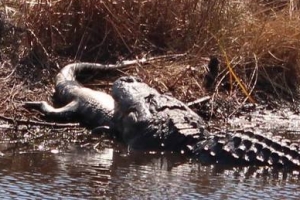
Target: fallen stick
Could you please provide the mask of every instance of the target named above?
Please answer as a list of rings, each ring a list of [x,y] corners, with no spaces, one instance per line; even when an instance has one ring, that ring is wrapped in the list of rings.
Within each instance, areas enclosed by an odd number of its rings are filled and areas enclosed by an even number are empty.
[[[189,107],[200,104],[206,102],[212,98],[209,96],[205,96],[203,97],[202,97],[198,99],[194,100],[196,101],[188,102],[187,105]]]
[[[78,127],[81,125],[78,123],[61,123],[49,122],[45,122],[33,120],[29,120],[17,119],[0,115],[0,119],[9,123],[13,124],[17,123],[19,125],[34,125],[50,127],[64,128],[71,127]],[[6,127],[0,127],[1,128],[8,128]]]

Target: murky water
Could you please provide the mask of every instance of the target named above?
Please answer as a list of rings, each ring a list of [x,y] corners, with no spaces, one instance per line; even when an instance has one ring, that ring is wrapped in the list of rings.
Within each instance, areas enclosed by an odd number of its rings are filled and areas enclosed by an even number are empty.
[[[0,157],[0,199],[7,199],[101,199],[105,198],[110,199],[298,199],[300,195],[300,183],[299,178],[291,173],[285,174],[281,172],[268,171],[261,169],[242,167],[238,168],[215,166],[204,166],[198,163],[192,163],[183,156],[171,154],[167,155],[155,155],[139,153],[127,154],[125,147],[111,148],[102,148],[98,151],[74,145],[65,152],[55,153],[43,152],[16,154]]]
[[[109,139],[86,140],[87,134],[76,129],[61,129],[34,128],[30,130],[18,127],[19,136],[14,128],[0,134],[0,199],[300,199],[300,176],[298,171],[290,172],[278,171],[262,167],[235,167],[211,165],[206,166],[191,160],[184,155],[172,154],[147,154],[140,152],[133,152],[128,154],[127,148]],[[300,130],[296,123],[300,119],[286,120],[278,115],[266,122],[258,121],[263,118],[253,116],[250,125],[254,124],[256,118],[260,128],[265,124],[269,125],[280,119],[281,124],[277,123],[276,129],[285,130]],[[299,142],[300,136],[299,132],[292,134],[286,132],[283,136]],[[236,121],[232,120],[234,124],[241,123],[244,128],[249,121],[240,118]],[[24,144],[8,143],[16,138],[20,137]],[[92,148],[96,142],[100,142],[97,149]]]

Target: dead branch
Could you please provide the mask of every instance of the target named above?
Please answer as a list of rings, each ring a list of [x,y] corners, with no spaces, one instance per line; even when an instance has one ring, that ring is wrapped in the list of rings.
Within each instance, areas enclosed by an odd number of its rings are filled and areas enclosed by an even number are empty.
[[[0,115],[0,119],[7,122],[12,124],[23,125],[32,125],[41,126],[50,127],[63,128],[74,127],[78,127],[81,125],[78,123],[63,123],[49,122],[45,122],[33,120],[26,119],[28,120],[21,119],[17,119]]]

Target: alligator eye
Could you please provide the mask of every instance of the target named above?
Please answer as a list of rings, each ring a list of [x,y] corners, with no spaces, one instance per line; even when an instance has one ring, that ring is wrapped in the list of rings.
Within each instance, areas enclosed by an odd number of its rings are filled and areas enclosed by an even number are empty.
[[[120,80],[125,82],[130,83],[134,82],[134,81],[133,77],[128,76],[126,77],[121,77]]]
[[[136,78],[136,82],[142,82],[142,79],[137,77]]]

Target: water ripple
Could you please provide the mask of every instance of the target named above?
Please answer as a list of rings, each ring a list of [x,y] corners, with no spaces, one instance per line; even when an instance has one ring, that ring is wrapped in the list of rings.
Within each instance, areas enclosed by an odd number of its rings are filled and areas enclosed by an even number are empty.
[[[38,153],[18,154],[8,157],[0,158],[0,199],[100,199],[104,198],[115,199],[250,199],[298,199],[300,188],[299,179],[290,174],[278,173],[264,169],[240,168],[227,168],[215,166],[205,166],[191,162],[179,155],[158,155],[136,154],[130,155],[108,148],[98,152],[79,148],[68,152],[55,154],[47,153]]]

